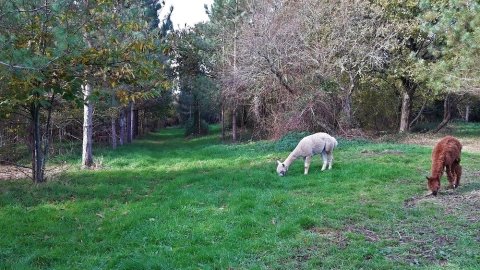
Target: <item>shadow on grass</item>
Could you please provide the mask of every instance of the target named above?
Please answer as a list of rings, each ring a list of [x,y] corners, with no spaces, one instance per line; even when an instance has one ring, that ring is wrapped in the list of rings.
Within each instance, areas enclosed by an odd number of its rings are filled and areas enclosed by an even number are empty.
[[[42,185],[33,185],[28,181],[5,182],[0,185],[0,205],[20,205],[24,207],[34,207],[40,204],[49,203],[60,203],[73,200],[106,200],[111,202],[116,201],[123,203],[141,200],[149,196],[156,196],[160,199],[166,190],[172,195],[182,191],[175,188],[179,186],[197,185],[199,189],[203,189],[207,192],[220,189],[242,188],[246,187],[253,188],[273,184],[275,179],[273,170],[258,169],[262,164],[255,164],[236,167],[228,163],[220,164],[221,159],[210,159],[197,168],[176,168],[172,170],[162,167],[155,169],[148,168],[140,169],[110,169],[94,171],[82,171],[65,173],[54,180]],[[255,179],[240,179],[244,174],[245,170],[250,171],[256,171],[255,177],[262,177],[262,182]]]
[[[320,160],[316,158],[311,174],[303,176],[303,164],[300,160],[293,164],[287,177],[276,176],[271,144],[223,145],[216,135],[186,140],[179,129],[167,129],[113,151],[103,150],[105,169],[96,171],[74,171],[66,173],[54,181],[38,186],[27,183],[0,183],[0,206],[5,208],[0,214],[4,219],[0,227],[6,231],[0,260],[13,265],[22,259],[27,266],[38,265],[54,268],[75,263],[92,268],[156,268],[159,258],[174,269],[212,266],[219,268],[274,268],[285,269],[302,268],[319,269],[309,263],[321,257],[324,268],[335,268],[341,263],[352,269],[393,268],[400,265],[407,269],[418,261],[426,265],[440,263],[444,252],[457,248],[455,235],[442,235],[431,228],[444,227],[443,211],[428,204],[406,209],[399,206],[405,197],[425,190],[424,181],[420,184],[416,181],[418,166],[427,168],[427,150],[386,145],[353,143],[338,149],[338,162],[331,171],[320,172]],[[462,230],[465,223],[458,219],[452,219],[452,233]],[[375,155],[367,157],[361,151],[365,148],[367,153],[387,151],[387,155]],[[478,185],[471,186],[465,183],[465,190],[476,190]],[[413,166],[415,160],[425,156],[425,161]],[[129,262],[136,258],[138,253],[138,265]],[[144,261],[149,254],[153,264]],[[472,247],[471,253],[477,252],[477,247]],[[77,254],[71,258],[64,254]],[[396,179],[404,179],[400,185]],[[32,263],[30,258],[39,259]]]

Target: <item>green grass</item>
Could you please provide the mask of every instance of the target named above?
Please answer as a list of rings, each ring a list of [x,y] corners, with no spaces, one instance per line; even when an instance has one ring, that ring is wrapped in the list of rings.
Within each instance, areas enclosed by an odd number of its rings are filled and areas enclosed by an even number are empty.
[[[475,138],[480,137],[480,126],[478,123],[474,123],[470,122],[470,123],[466,122],[462,122],[458,121],[460,122],[455,122],[449,125],[453,125],[453,133],[452,135],[456,136],[460,136],[466,138]]]
[[[295,161],[285,178],[275,174],[276,159],[284,159],[289,152],[275,152],[275,143],[267,141],[235,145],[221,144],[217,134],[185,141],[182,129],[166,129],[115,151],[99,150],[94,154],[103,160],[103,169],[94,171],[73,170],[44,185],[36,186],[27,181],[0,181],[0,269],[284,269],[409,269],[413,267],[425,269],[477,269],[480,264],[480,227],[477,215],[478,197],[473,197],[480,189],[477,178],[480,155],[465,153],[462,160],[465,178],[464,185],[455,191],[444,191],[436,198],[421,199],[426,193],[426,176],[429,170],[431,149],[417,146],[340,140],[332,170],[321,172],[320,157],[315,157],[308,176],[303,175],[303,161]],[[465,203],[454,203],[457,197]],[[452,199],[452,204],[446,206],[447,199]]]

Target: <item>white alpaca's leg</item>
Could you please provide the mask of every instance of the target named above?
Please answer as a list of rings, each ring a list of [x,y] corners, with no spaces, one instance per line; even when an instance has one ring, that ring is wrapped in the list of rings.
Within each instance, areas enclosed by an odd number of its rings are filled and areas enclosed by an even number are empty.
[[[311,161],[311,156],[307,156],[306,158],[305,156],[304,172],[305,175],[309,174],[308,173]]]
[[[331,153],[327,154],[328,164],[328,169],[330,170],[332,168],[333,160],[333,152],[329,152]]]
[[[323,165],[321,170],[324,171],[326,169],[328,162],[327,156],[325,152],[322,152],[322,155]]]

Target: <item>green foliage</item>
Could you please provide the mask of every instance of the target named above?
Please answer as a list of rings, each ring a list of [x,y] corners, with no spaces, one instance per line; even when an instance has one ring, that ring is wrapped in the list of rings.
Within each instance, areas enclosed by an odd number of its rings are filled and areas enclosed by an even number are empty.
[[[0,71],[0,75],[6,76],[8,87],[0,90],[5,91],[12,91],[11,95],[3,96],[2,105],[17,107],[29,103],[34,99],[39,103],[49,99],[48,96],[53,92],[67,96],[80,91],[76,87],[74,74],[75,70],[71,63],[83,44],[81,37],[78,33],[79,21],[71,20],[67,17],[73,14],[76,9],[72,4],[62,0],[56,0],[44,5],[42,1],[1,1],[0,6],[3,13],[0,22]],[[53,9],[57,16],[49,16]],[[19,8],[24,12],[18,12]]]
[[[302,138],[306,136],[311,135],[311,133],[307,132],[290,132],[285,135],[279,140],[275,143],[275,151],[292,151],[297,145]]]
[[[172,45],[173,49],[171,53],[177,64],[174,69],[179,76],[179,82],[178,86],[180,91],[177,109],[179,116],[182,121],[193,121],[197,123],[193,125],[202,125],[199,121],[214,118],[219,114],[219,92],[211,76],[211,64],[208,55],[208,51],[212,50],[211,46],[208,41],[202,35],[202,29],[199,27],[192,30],[183,30],[176,33],[171,38]],[[188,135],[192,134],[187,132]]]
[[[5,145],[0,146],[0,161],[9,164],[27,163],[30,154],[25,144],[9,144]]]
[[[267,148],[268,142],[227,145],[221,143],[217,134],[185,140],[182,129],[165,129],[115,151],[101,150],[104,168],[93,171],[70,171],[44,185],[36,186],[20,181],[0,181],[0,266],[9,269],[51,268],[112,269],[334,269],[340,267],[346,269],[432,269],[440,267],[474,269],[478,266],[479,246],[475,240],[478,235],[477,210],[473,201],[456,202],[479,190],[479,184],[474,175],[479,158],[478,154],[464,153],[462,160],[466,182],[455,191],[444,191],[436,198],[421,198],[426,191],[424,176],[429,171],[431,147],[367,142],[340,142],[341,147],[335,151],[335,162],[332,170],[321,172],[319,159],[313,159],[310,175],[303,175],[302,161],[293,162],[290,176],[279,178],[275,172],[275,157],[279,153]]]
[[[48,153],[50,118],[46,117],[54,106],[72,101],[82,107],[84,100],[81,85],[87,83],[93,87],[94,93],[84,99],[98,103],[103,102],[103,108],[124,105],[134,102],[139,105],[143,102],[161,97],[170,86],[165,76],[164,63],[161,58],[164,40],[158,35],[158,27],[148,28],[148,20],[155,16],[161,5],[158,1],[149,0],[139,1],[108,1],[100,0],[80,1],[58,0],[45,1],[35,0],[29,1],[14,0],[0,2],[0,78],[2,82],[0,86],[0,117],[8,117],[14,114],[33,116],[26,120],[33,122],[35,127],[33,135],[37,153],[31,158],[36,160],[37,167],[43,167],[45,155],[39,155],[43,152]],[[105,96],[111,97],[105,102]]]
[[[209,133],[209,127],[208,123],[204,120],[201,120],[200,123],[200,128],[197,122],[196,124],[193,119],[194,118],[191,118],[185,122],[185,136],[192,136],[192,135],[196,136],[201,135],[205,135]]]
[[[354,148],[367,146],[371,144],[371,141],[367,140],[369,139],[365,139],[357,138],[353,139],[337,138],[338,146],[336,147],[343,148]]]
[[[400,105],[400,102],[397,97],[397,93],[387,86],[389,85],[382,84],[377,81],[377,85],[370,84],[363,86],[355,96],[354,104],[357,109],[356,114],[356,118],[363,129],[374,131],[390,131],[395,130],[398,126],[398,109]]]
[[[480,42],[480,4],[476,1],[430,1],[426,0],[421,2],[421,6],[423,14],[420,18],[424,31],[428,32],[435,44],[430,49],[431,53],[437,57],[439,61],[424,63],[426,62],[420,62],[417,67],[420,76],[428,82],[430,87],[438,91],[470,91],[478,94],[478,90],[480,85],[480,71],[478,63],[480,62],[480,49],[478,45]]]
[[[146,12],[145,11],[146,17],[150,20],[149,24],[149,28],[153,30],[154,29],[158,28],[160,22],[158,17],[158,13],[164,4],[165,3],[160,1],[154,0],[143,0],[143,1],[147,7]]]
[[[438,126],[439,122],[421,122],[423,123],[418,123],[414,126],[412,127],[411,132],[416,133],[423,133],[434,130]]]

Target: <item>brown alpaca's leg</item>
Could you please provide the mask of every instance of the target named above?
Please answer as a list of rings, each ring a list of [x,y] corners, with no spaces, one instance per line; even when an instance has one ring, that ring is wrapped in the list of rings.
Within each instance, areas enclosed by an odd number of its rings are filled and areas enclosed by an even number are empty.
[[[452,171],[454,165],[447,165],[446,168],[446,172],[449,183],[448,189],[449,188],[454,188],[455,178],[454,173]]]
[[[460,181],[462,173],[462,167],[459,163],[455,163],[454,166],[454,172],[456,177],[455,180],[454,184],[454,188],[458,187],[460,185]]]

